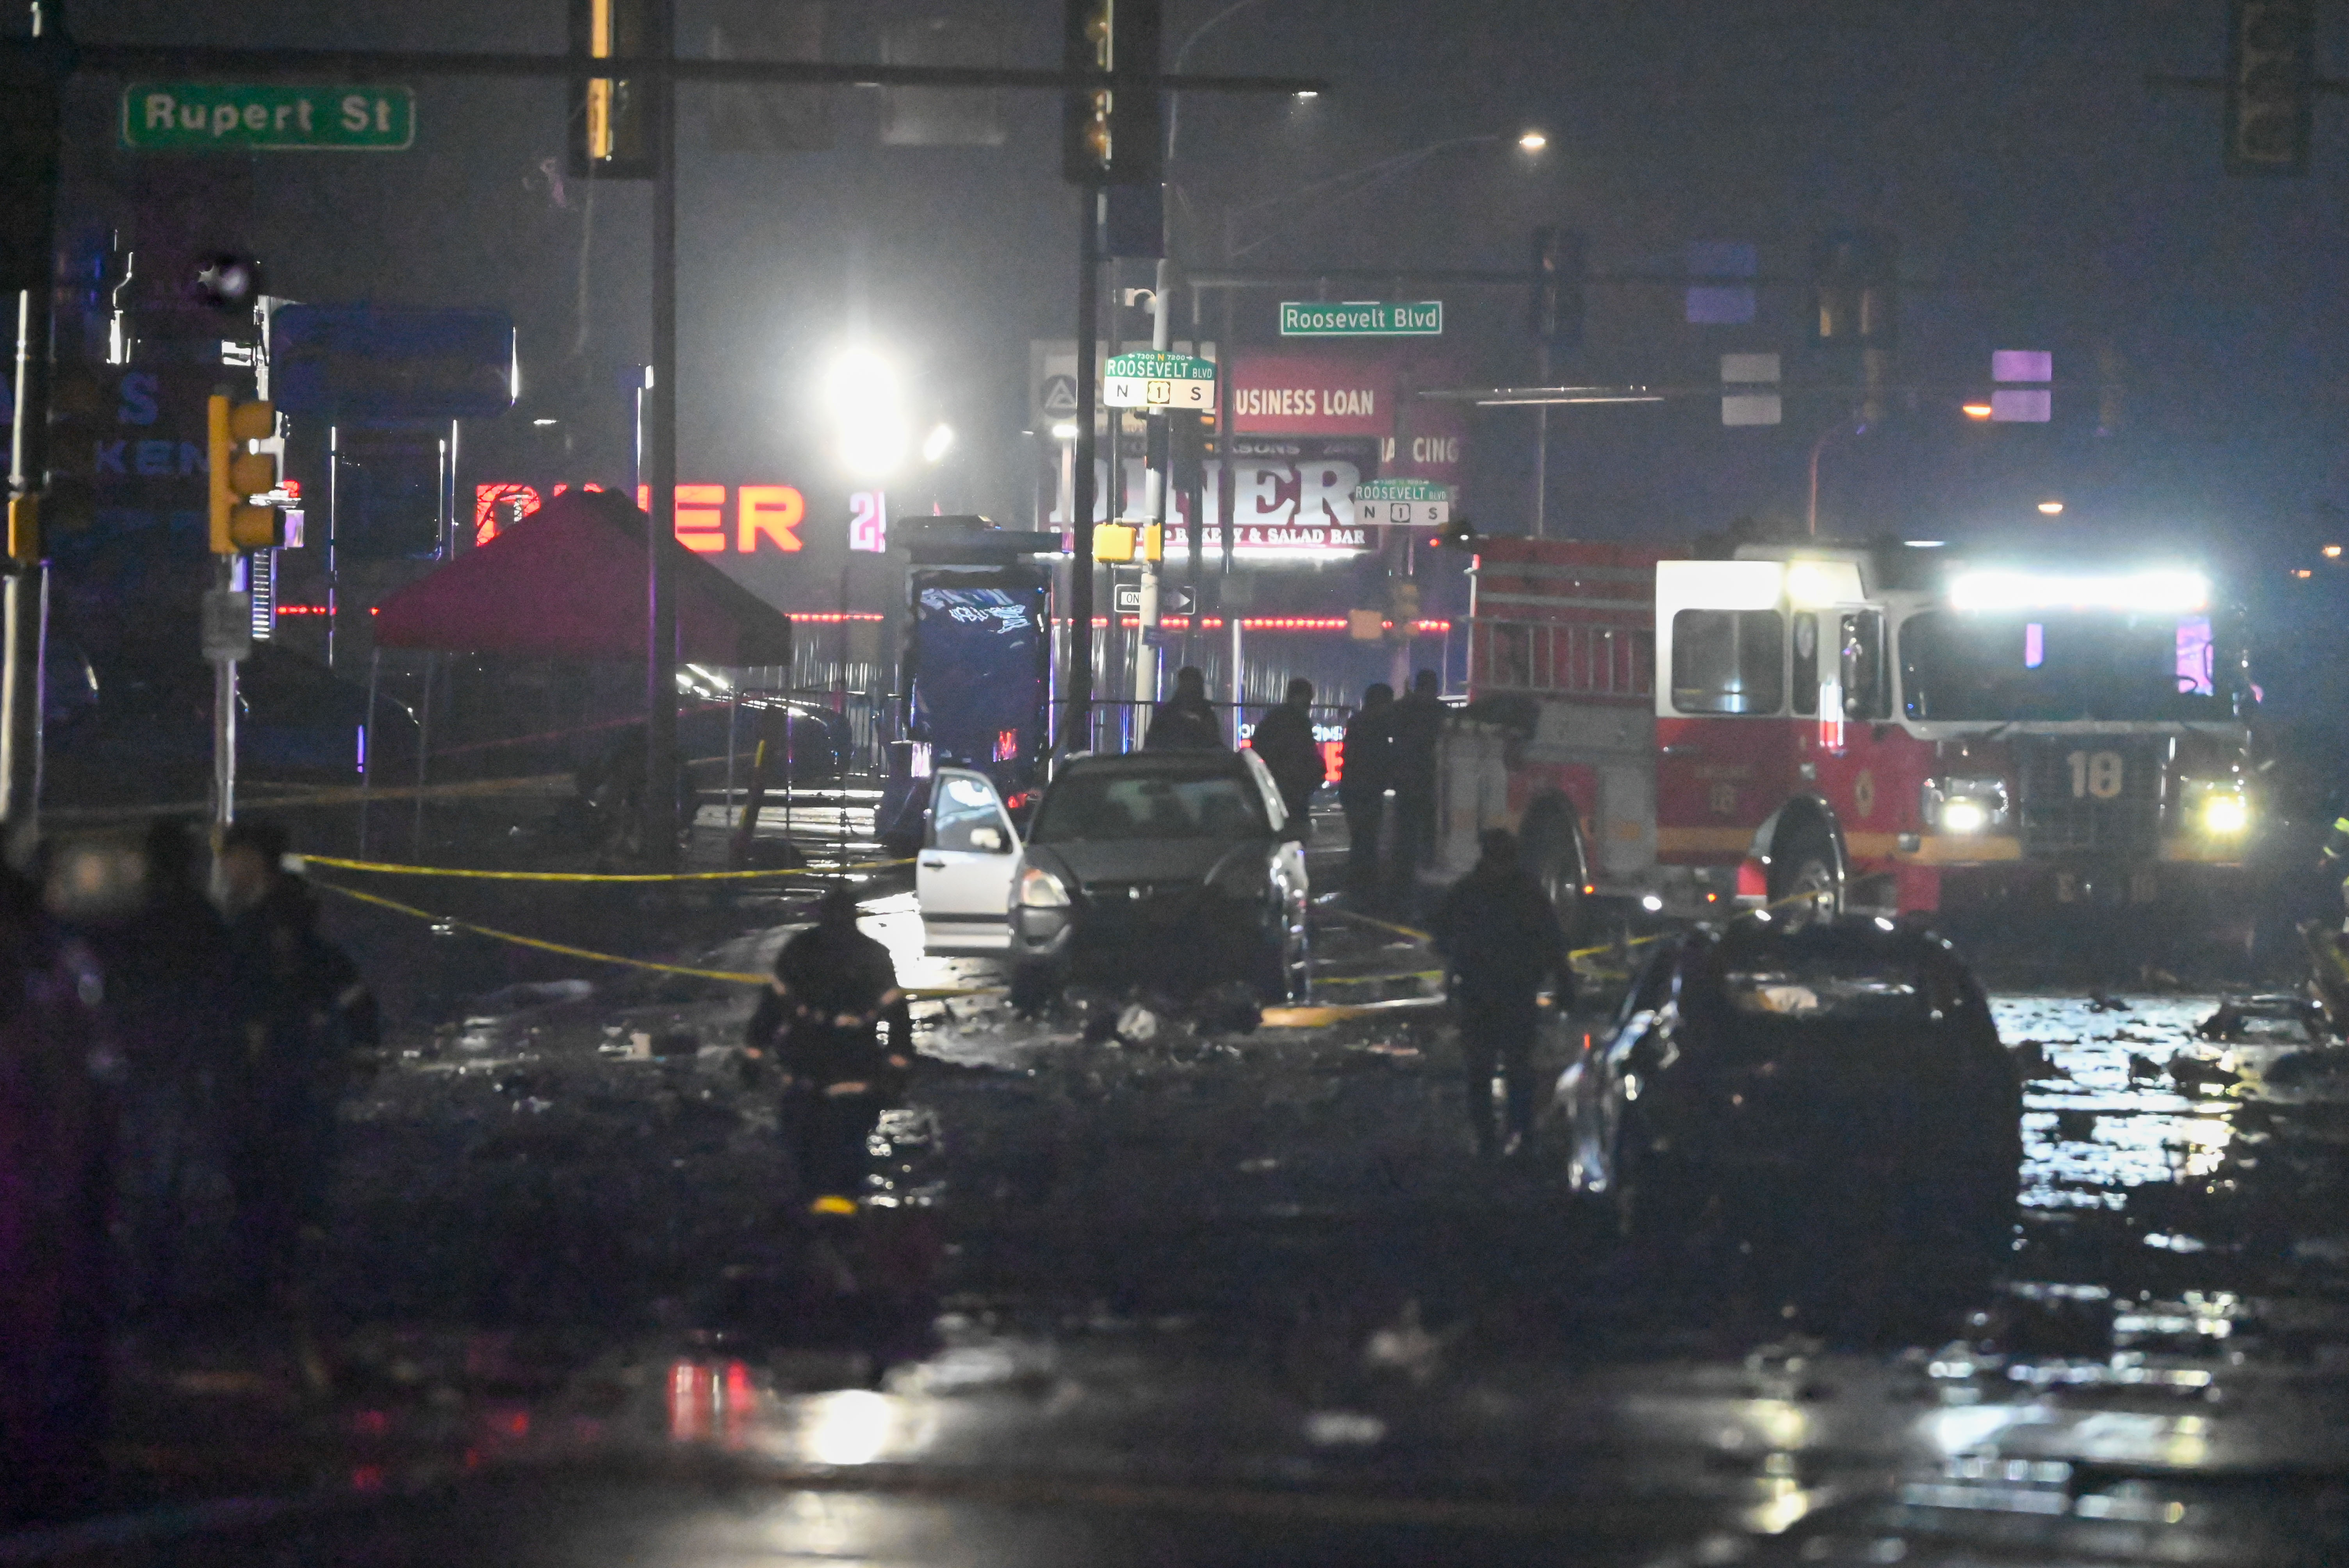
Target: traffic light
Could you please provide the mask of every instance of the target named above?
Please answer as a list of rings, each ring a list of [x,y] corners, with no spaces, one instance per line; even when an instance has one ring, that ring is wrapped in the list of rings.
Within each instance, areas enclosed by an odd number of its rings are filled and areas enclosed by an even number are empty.
[[[571,171],[580,177],[648,179],[654,175],[653,115],[658,101],[659,85],[645,77],[590,77],[572,83],[568,123]],[[597,59],[628,60],[647,55],[654,36],[652,0],[572,0],[570,14],[570,53]]]
[[[1582,234],[1544,225],[1534,230],[1532,251],[1532,291],[1527,328],[1537,341],[1554,349],[1578,347],[1582,341],[1587,273]]]
[[[2229,9],[2224,115],[2224,167],[2230,174],[2304,175],[2308,171],[2313,83],[2313,0],[2231,0]]]
[[[1164,134],[1157,77],[1162,53],[1163,24],[1160,0],[1065,0],[1063,64],[1071,71],[1105,71],[1134,80],[1131,87],[1070,91],[1064,101],[1063,174],[1071,182],[1091,186],[1156,186],[1162,183]]]
[[[233,403],[228,396],[215,394],[208,400],[209,541],[212,553],[230,554],[279,546],[283,542],[282,515],[274,507],[252,503],[250,497],[275,490],[278,481],[277,460],[274,455],[245,450],[248,442],[268,438],[275,434],[275,412],[267,402]]]
[[[1878,230],[1854,230],[1824,235],[1814,247],[1812,271],[1814,303],[1812,331],[1814,343],[1842,347],[1892,348],[1898,337],[1898,241],[1892,234]]]
[[[1458,551],[1474,552],[1482,541],[1472,522],[1464,518],[1455,518],[1443,525],[1428,541],[1429,548]]]

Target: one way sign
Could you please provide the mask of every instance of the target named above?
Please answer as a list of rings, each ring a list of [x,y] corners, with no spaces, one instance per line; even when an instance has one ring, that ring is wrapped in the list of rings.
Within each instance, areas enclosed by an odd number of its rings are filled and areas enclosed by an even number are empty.
[[[1195,593],[1190,587],[1162,583],[1160,591],[1160,612],[1166,614],[1190,615],[1195,612]],[[1139,584],[1119,584],[1115,590],[1115,608],[1118,614],[1138,614],[1141,610],[1142,591]]]

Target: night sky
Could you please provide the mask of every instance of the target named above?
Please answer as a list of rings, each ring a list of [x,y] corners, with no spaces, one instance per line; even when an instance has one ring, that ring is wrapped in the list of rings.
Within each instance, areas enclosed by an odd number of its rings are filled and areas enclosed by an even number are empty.
[[[2217,96],[2147,88],[2147,72],[2216,74],[2223,18],[2219,0],[1971,0],[1961,3],[1318,4],[1257,0],[1208,30],[1189,58],[1198,70],[1322,73],[1335,90],[1318,100],[1187,98],[1175,167],[1177,242],[1203,264],[1220,264],[1227,208],[1250,264],[1522,267],[1536,223],[1580,229],[1597,273],[1677,269],[1691,241],[1752,243],[1765,284],[1750,325],[1688,325],[1676,287],[1593,284],[1585,347],[1558,365],[1557,380],[1706,383],[1724,351],[1781,351],[1790,384],[1848,378],[1806,346],[1802,276],[1816,233],[1866,224],[1898,233],[1905,280],[1897,382],[1924,387],[1869,436],[1828,449],[1822,528],[1961,539],[2020,532],[2059,550],[2112,529],[2301,552],[2330,535],[2349,492],[2337,440],[2349,387],[2328,348],[2343,339],[2341,178],[2349,172],[2349,108],[2320,99],[2311,178],[2233,180],[2220,174]],[[1058,179],[1058,106],[1040,94],[1003,95],[999,147],[882,146],[883,94],[830,92],[831,151],[710,151],[706,97],[689,93],[682,115],[681,477],[798,483],[820,519],[844,518],[845,480],[829,469],[813,389],[836,346],[864,339],[903,364],[922,407],[966,434],[934,498],[1023,521],[1030,500],[1028,341],[1071,333],[1077,196]],[[140,242],[231,244],[263,255],[273,292],[303,299],[503,305],[521,324],[524,402],[513,419],[469,430],[467,484],[521,469],[625,476],[618,374],[647,345],[646,187],[564,175],[561,90],[553,85],[419,83],[419,137],[409,153],[164,160],[111,148],[116,85],[84,81],[61,218],[67,232],[157,211],[191,175],[220,189]],[[1747,512],[1771,524],[1800,519],[1810,442],[1843,417],[1837,397],[1790,396],[1781,428],[1723,430],[1711,400],[1561,414],[1554,423],[1550,531],[1680,540]],[[88,38],[560,49],[561,5],[256,4],[226,12],[113,0],[75,6],[74,27]],[[1049,64],[1057,53],[1057,4],[826,5],[823,54],[871,59],[910,23],[953,15],[1004,63]],[[1532,378],[1522,290],[1453,291],[1446,342],[1485,383]],[[1529,415],[1486,413],[1474,426],[1469,508],[1493,531],[1520,531],[1529,511]],[[2060,385],[2050,427],[1969,428],[1954,406],[2009,347],[2052,349]],[[1500,141],[1442,150],[1371,191],[1323,207],[1299,190],[1433,141],[1492,134]],[[713,26],[751,37],[774,9],[746,0],[682,0],[681,47],[705,53]],[[759,567],[758,585],[788,603],[839,547],[833,525],[810,527],[811,554]],[[1237,339],[1271,344],[1277,291],[1241,295]],[[2099,354],[2123,368],[2122,423],[2097,435]],[[1174,0],[1169,51],[1221,6]],[[2328,14],[2319,55],[2330,72],[2349,41]],[[1552,139],[1537,161],[1512,145],[1528,125]],[[2052,496],[2070,509],[2052,526],[2032,506]]]

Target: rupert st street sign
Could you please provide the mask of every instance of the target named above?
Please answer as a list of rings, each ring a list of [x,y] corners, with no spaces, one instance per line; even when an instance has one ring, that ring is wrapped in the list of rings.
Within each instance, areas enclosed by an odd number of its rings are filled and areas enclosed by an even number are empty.
[[[248,152],[273,150],[404,150],[413,145],[416,116],[413,89],[390,86],[305,86],[281,84],[134,83],[123,90],[121,132],[124,146],[140,150]]]

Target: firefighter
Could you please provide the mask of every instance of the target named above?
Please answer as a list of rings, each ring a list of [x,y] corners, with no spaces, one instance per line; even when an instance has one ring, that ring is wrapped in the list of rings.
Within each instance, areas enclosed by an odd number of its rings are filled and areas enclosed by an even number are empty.
[[[854,892],[843,887],[828,892],[818,905],[816,923],[787,942],[775,961],[773,979],[750,1022],[747,1043],[754,1049],[774,1049],[784,1075],[781,1120],[811,1215],[844,1216],[856,1212],[866,1168],[866,1144],[885,1103],[897,1093],[910,1067],[912,1048],[909,1008],[887,948],[857,929],[858,909]],[[886,1024],[886,1046],[878,1036]]]
[[[1310,797],[1327,780],[1326,767],[1309,715],[1315,689],[1309,679],[1295,676],[1288,683],[1284,702],[1272,709],[1257,726],[1250,743],[1264,760],[1280,791],[1287,813],[1288,835],[1301,842],[1310,842]]]
[[[1373,895],[1381,885],[1379,848],[1385,795],[1392,783],[1392,736],[1389,728],[1394,703],[1392,686],[1377,682],[1366,688],[1362,707],[1347,721],[1342,746],[1339,795],[1350,831],[1349,883],[1358,894]]]
[[[1480,1155],[1515,1154],[1532,1130],[1534,1097],[1532,1050],[1537,1032],[1538,994],[1544,982],[1554,978],[1556,1003],[1562,1011],[1573,1006],[1573,978],[1557,912],[1538,882],[1521,863],[1516,837],[1499,828],[1480,834],[1480,860],[1446,894],[1433,923],[1434,946],[1448,961],[1447,992],[1455,1006],[1471,1118]],[[1496,1066],[1506,1080],[1506,1137],[1496,1139],[1491,1086]]]
[[[1154,706],[1144,741],[1144,749],[1221,749],[1226,747],[1221,726],[1206,696],[1204,673],[1197,666],[1185,665],[1176,671],[1174,694]]]
[[[302,877],[285,867],[287,834],[275,824],[243,822],[231,827],[222,839],[216,869],[227,913],[238,1036],[221,1093],[224,1161],[234,1202],[237,1284],[246,1302],[301,1313],[305,1251],[321,1239],[336,1148],[336,1114],[340,1099],[355,1080],[372,1069],[378,1036],[376,1001],[348,955],[317,931],[316,901]]]
[[[1435,671],[1422,669],[1415,677],[1411,691],[1394,704],[1390,719],[1392,777],[1397,812],[1394,862],[1390,872],[1396,897],[1409,902],[1418,871],[1432,856],[1434,831],[1437,757],[1444,712]]]

